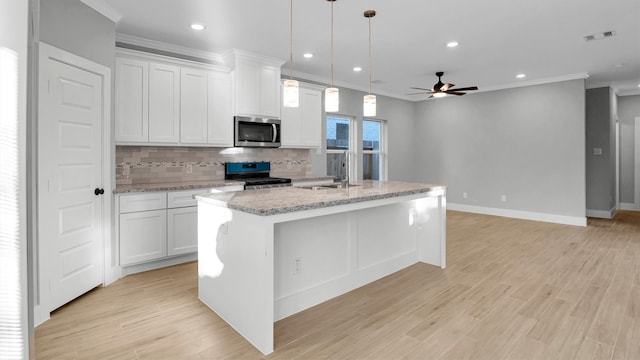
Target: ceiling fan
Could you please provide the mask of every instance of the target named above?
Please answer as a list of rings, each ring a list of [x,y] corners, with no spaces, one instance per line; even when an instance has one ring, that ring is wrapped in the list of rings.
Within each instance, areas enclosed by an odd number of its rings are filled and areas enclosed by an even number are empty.
[[[406,95],[425,94],[430,94],[429,98],[439,97],[443,97],[448,94],[461,96],[466,93],[461,91],[479,90],[477,86],[467,87],[455,89],[451,89],[456,85],[448,83],[442,83],[441,78],[445,73],[440,71],[435,73],[436,76],[438,76],[438,82],[434,85],[432,89],[428,89],[416,87],[411,87],[411,89],[424,90],[420,92],[412,93]]]

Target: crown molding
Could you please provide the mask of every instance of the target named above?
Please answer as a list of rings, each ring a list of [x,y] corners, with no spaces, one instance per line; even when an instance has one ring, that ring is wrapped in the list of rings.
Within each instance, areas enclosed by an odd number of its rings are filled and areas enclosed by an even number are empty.
[[[619,91],[618,96],[625,96],[640,95],[640,87],[639,89],[627,90]]]
[[[295,71],[294,74],[296,79],[303,81],[305,80],[320,84],[323,86],[328,87],[331,82],[329,77],[318,76],[307,73]],[[369,89],[368,86],[363,86],[347,82],[334,80],[334,86],[345,88],[352,90],[360,91],[365,93],[369,93]],[[393,93],[385,91],[380,91],[373,88],[371,94],[377,95],[404,100],[411,101],[417,101],[415,100],[403,95],[400,95]]]
[[[589,74],[585,72],[581,73],[577,73],[564,75],[553,77],[543,78],[511,83],[504,84],[492,86],[484,87],[473,93],[501,90],[522,87],[532,86],[572,80],[587,79],[589,76]]]
[[[251,59],[262,63],[266,63],[278,67],[282,67],[287,61],[280,59],[262,55],[239,49],[233,48],[226,51],[222,54],[222,58],[227,66],[234,67],[233,63],[236,57],[241,57]]]
[[[88,6],[117,24],[122,18],[122,14],[121,14],[103,0],[81,0],[81,2]]]
[[[147,48],[178,54],[211,61],[217,64],[223,64],[224,62],[222,57],[220,54],[198,50],[177,45],[170,44],[154,40],[147,39],[119,33],[116,36],[116,42]]]

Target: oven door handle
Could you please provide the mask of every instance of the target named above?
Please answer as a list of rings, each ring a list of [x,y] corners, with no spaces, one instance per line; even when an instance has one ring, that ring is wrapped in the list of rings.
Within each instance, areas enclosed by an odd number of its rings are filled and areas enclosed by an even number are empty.
[[[272,142],[275,143],[278,136],[277,124],[272,124],[273,135],[272,138]]]

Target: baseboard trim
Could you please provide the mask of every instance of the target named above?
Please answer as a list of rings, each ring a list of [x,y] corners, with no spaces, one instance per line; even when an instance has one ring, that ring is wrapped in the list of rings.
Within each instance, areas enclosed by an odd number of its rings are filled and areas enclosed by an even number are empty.
[[[640,211],[640,206],[637,205],[633,203],[620,203],[619,206],[620,206],[620,210],[627,210],[636,211]]]
[[[197,260],[197,253],[188,254],[155,261],[138,264],[125,267],[122,267],[122,272],[121,276],[123,277],[127,275],[153,270],[170,266],[188,262]]]
[[[616,214],[618,210],[614,207],[609,210],[597,210],[587,209],[586,212],[587,217],[602,218],[609,219],[613,218]]]
[[[481,214],[506,217],[520,219],[546,222],[577,226],[587,226],[587,221],[586,217],[580,217],[560,215],[532,212],[517,210],[494,208],[476,206],[463,204],[447,203],[447,209],[458,211]]]

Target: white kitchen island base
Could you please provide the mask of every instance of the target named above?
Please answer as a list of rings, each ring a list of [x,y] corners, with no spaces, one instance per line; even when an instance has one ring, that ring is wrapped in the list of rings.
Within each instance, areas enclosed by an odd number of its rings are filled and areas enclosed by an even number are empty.
[[[199,248],[198,252],[199,298],[263,353],[268,354],[273,351],[273,330],[274,322],[393,273],[417,262],[445,267],[445,219],[446,215],[445,192],[443,187],[427,192],[270,215],[258,215],[227,207],[225,202],[199,196],[198,215]],[[308,192],[313,190],[288,189],[294,191]]]

